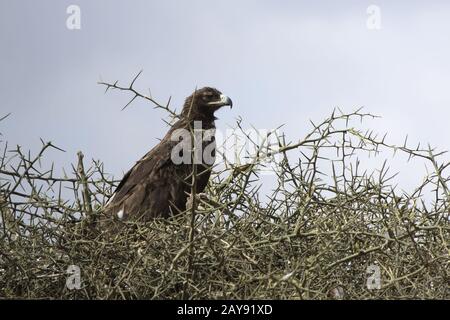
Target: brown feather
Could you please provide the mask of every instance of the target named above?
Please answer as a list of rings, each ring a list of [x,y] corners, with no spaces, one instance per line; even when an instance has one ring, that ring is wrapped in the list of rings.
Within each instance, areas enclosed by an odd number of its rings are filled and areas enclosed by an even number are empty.
[[[176,129],[186,129],[189,133],[194,126],[194,121],[201,121],[202,130],[215,129],[214,112],[225,104],[221,105],[214,102],[221,97],[221,93],[215,89],[207,87],[195,92],[186,99],[180,118],[172,127],[163,139],[128,171],[124,176],[104,210],[107,215],[116,217],[122,211],[122,219],[132,218],[142,220],[148,220],[158,217],[166,218],[186,210],[186,202],[191,190],[190,184],[192,179],[193,165],[188,163],[176,164],[171,160],[172,149],[180,142],[171,140],[172,135]],[[206,188],[211,172],[212,163],[202,163],[197,165],[196,192],[200,193]],[[212,140],[202,142],[204,148],[214,140],[214,136]],[[211,155],[215,156],[215,146]]]

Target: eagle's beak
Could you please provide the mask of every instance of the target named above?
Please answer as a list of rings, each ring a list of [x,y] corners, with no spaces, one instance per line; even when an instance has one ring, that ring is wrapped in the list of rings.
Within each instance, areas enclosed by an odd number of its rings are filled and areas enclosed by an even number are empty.
[[[213,102],[208,103],[209,105],[218,106],[222,106],[229,105],[231,109],[233,105],[233,104],[231,99],[227,96],[222,94],[220,96],[220,100]]]

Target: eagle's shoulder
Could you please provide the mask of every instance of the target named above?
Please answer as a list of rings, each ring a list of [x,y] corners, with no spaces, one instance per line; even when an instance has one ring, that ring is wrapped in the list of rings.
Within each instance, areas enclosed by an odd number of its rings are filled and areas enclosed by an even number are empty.
[[[124,176],[116,189],[114,194],[110,201],[113,199],[115,203],[119,202],[134,188],[139,184],[145,181],[151,182],[151,181],[159,179],[158,171],[164,167],[171,163],[171,153],[172,149],[177,143],[166,137],[138,161],[135,164]]]

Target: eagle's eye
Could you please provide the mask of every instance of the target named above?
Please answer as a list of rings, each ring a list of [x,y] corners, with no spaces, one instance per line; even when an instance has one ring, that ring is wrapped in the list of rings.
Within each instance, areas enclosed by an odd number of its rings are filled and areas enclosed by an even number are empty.
[[[205,92],[204,94],[203,92],[203,97],[208,100],[212,98],[213,98],[214,94],[211,92]]]

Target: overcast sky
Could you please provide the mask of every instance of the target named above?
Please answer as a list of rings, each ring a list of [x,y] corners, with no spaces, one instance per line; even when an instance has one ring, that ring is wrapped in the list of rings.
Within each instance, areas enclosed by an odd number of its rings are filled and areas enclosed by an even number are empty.
[[[234,108],[220,111],[217,126],[223,129],[241,115],[247,125],[269,129],[285,124],[284,130],[291,141],[300,138],[309,130],[309,119],[318,121],[330,114],[335,106],[351,111],[363,105],[367,111],[383,116],[368,125],[379,133],[387,132],[389,140],[400,144],[408,133],[410,142],[430,143],[441,149],[449,149],[450,89],[450,1],[442,1],[144,1],[87,0],[83,1],[37,1],[1,0],[0,8],[0,116],[12,112],[11,116],[0,124],[0,131],[11,146],[19,144],[25,149],[37,150],[41,138],[52,141],[68,152],[51,152],[48,156],[62,169],[76,160],[76,151],[83,150],[85,157],[104,160],[107,170],[119,177],[164,135],[168,127],[160,120],[164,113],[151,108],[145,102],[137,101],[125,112],[120,111],[130,96],[116,92],[103,93],[104,89],[95,83],[100,79],[127,84],[140,69],[144,71],[136,86],[145,93],[149,87],[155,98],[165,102],[172,95],[172,106],[178,108],[195,87],[214,86],[234,99]],[[69,30],[66,25],[68,5],[78,5],[81,10],[81,30]],[[419,181],[423,174],[407,166],[399,159],[392,162],[407,173],[400,178],[406,186]],[[380,30],[367,28],[369,5],[376,5],[380,10]]]

